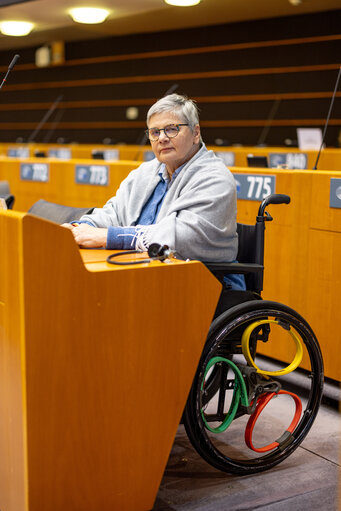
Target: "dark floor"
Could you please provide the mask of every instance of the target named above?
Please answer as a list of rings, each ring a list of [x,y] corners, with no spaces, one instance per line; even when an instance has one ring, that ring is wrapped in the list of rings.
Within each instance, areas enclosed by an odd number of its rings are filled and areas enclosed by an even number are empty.
[[[339,507],[338,489],[340,481],[341,420],[337,401],[327,397],[307,437],[291,456],[271,470],[250,476],[240,476],[230,475],[219,471],[207,464],[196,452],[190,444],[183,426],[179,426],[176,437],[154,506],[152,511],[218,511],[222,510],[235,511],[249,511],[253,510],[270,511],[336,511]],[[340,393],[338,388],[333,388],[333,398]]]

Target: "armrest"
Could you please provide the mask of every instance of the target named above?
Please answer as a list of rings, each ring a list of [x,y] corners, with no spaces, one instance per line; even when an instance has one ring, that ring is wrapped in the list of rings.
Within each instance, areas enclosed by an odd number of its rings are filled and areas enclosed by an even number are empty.
[[[264,270],[264,266],[254,263],[219,263],[203,262],[208,269],[213,273],[218,272],[222,273],[223,272],[227,274],[241,274],[256,273],[260,272]]]

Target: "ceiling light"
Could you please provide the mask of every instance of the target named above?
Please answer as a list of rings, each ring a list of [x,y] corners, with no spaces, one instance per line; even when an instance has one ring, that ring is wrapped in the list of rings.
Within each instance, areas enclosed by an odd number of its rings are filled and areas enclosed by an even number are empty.
[[[166,4],[177,6],[193,6],[199,4],[201,0],[164,0]]]
[[[70,10],[69,12],[74,21],[79,23],[92,24],[102,23],[106,19],[109,14],[109,11],[105,9],[97,8],[83,7],[85,8],[75,8]]]
[[[12,36],[24,36],[29,34],[33,28],[34,24],[29,22],[17,21],[4,21],[0,23],[0,30],[2,34]]]

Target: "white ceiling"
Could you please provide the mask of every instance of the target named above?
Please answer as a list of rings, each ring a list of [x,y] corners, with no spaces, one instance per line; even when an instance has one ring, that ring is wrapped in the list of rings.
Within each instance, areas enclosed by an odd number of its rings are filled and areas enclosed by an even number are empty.
[[[341,7],[340,0],[302,0],[300,5],[294,6],[287,0],[203,0],[198,6],[190,7],[175,7],[165,4],[163,0],[34,0],[15,5],[2,7],[6,0],[0,1],[0,21],[14,19],[24,21],[30,21],[36,24],[34,31],[28,36],[22,37],[10,37],[0,34],[0,50],[12,49],[43,44],[50,41],[59,40],[69,41],[145,32],[163,31],[169,29],[184,28],[266,18],[302,14],[337,9]],[[83,25],[74,23],[68,13],[68,8],[82,6],[92,6],[108,8],[111,16],[102,24],[96,25]]]

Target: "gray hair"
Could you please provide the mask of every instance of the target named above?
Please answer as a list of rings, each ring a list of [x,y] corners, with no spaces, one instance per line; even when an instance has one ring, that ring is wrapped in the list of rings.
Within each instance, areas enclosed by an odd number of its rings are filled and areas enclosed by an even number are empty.
[[[162,113],[170,111],[176,114],[180,117],[182,121],[190,126],[192,130],[199,122],[199,117],[198,108],[196,104],[193,100],[189,99],[185,96],[179,95],[174,93],[169,95],[165,96],[159,100],[148,110],[147,117],[147,125],[150,119],[153,115]]]

